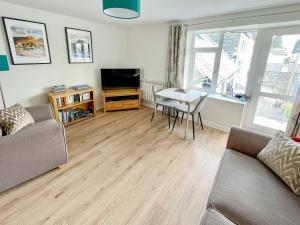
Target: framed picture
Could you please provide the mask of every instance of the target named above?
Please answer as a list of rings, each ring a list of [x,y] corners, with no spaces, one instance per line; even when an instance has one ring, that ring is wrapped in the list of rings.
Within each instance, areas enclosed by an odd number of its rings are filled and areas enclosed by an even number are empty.
[[[42,64],[51,64],[51,59],[48,40],[47,33],[46,24],[42,23],[12,18],[4,17],[2,18],[10,51],[13,66],[14,65]]]
[[[77,29],[65,27],[66,32],[67,46],[69,61],[69,63],[93,63],[93,58],[92,39],[92,35],[91,31]]]

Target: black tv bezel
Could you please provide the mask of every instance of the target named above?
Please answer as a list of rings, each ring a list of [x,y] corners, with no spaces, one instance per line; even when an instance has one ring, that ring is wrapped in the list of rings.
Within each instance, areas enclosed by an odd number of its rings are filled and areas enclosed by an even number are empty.
[[[140,89],[140,85],[141,69],[139,68],[104,68],[100,69],[101,84],[102,90],[110,90],[127,89]],[[137,87],[130,86],[126,87],[104,87],[102,81],[102,70],[139,70],[139,86]]]

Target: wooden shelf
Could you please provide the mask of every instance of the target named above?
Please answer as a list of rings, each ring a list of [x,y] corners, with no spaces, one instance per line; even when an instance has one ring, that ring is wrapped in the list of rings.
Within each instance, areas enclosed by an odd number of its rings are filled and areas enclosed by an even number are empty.
[[[92,100],[87,100],[80,102],[69,104],[65,106],[58,107],[58,110],[61,110],[70,108],[84,104],[95,101],[91,99]]]
[[[73,89],[68,89],[64,92],[60,93],[54,93],[52,92],[48,93],[48,98],[50,103],[51,103],[54,110],[56,120],[59,122],[62,122],[60,116],[60,111],[68,111],[68,109],[72,109],[75,107],[77,107],[84,110],[84,111],[88,111],[92,106],[93,111],[92,114],[94,115],[81,118],[68,122],[64,123],[65,127],[73,124],[90,118],[96,115],[96,89],[94,88],[89,88],[87,89],[78,91]],[[84,94],[86,93],[90,93],[91,99],[78,102],[71,103],[67,105],[62,106],[58,106],[57,101],[57,99],[65,98],[67,99],[71,96]]]
[[[77,94],[81,94],[89,92],[91,92],[95,91],[95,88],[87,88],[89,89],[79,90],[72,89],[68,89],[64,92],[60,92],[58,93],[50,92],[49,91],[48,96],[59,98],[60,97],[65,97]]]
[[[65,124],[65,126],[69,126],[78,122],[80,122],[84,120],[86,120],[95,116],[88,116],[86,117],[80,118],[69,122]]]

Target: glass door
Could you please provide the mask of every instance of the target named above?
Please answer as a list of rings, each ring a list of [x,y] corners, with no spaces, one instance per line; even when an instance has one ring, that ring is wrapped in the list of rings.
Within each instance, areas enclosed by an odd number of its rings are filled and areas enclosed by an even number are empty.
[[[280,130],[285,131],[297,97],[300,83],[300,34],[299,29],[292,28],[271,29],[266,32],[264,45],[261,51],[260,61],[257,69],[258,77],[258,81],[253,93],[252,99],[250,105],[250,113],[248,125],[250,127],[263,132],[272,133],[276,130]]]

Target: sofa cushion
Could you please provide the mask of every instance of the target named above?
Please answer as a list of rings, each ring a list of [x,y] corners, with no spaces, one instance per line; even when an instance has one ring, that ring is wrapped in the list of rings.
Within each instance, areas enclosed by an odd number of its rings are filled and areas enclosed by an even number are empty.
[[[219,213],[215,210],[210,208],[205,214],[202,219],[200,225],[235,225],[234,223]]]
[[[20,104],[17,104],[5,110],[0,110],[0,125],[3,130],[7,135],[16,133],[17,132],[28,125],[34,123],[34,119],[32,117]]]
[[[274,136],[274,137],[262,151],[258,154],[257,158],[261,161],[279,176],[290,188],[296,195],[300,196],[300,144],[285,136],[283,132],[281,132]]]
[[[232,150],[226,150],[224,157],[221,163],[209,201],[209,205],[231,220],[235,223],[242,225],[292,225],[299,224],[300,218],[300,198],[293,193],[273,172],[256,159]]]

